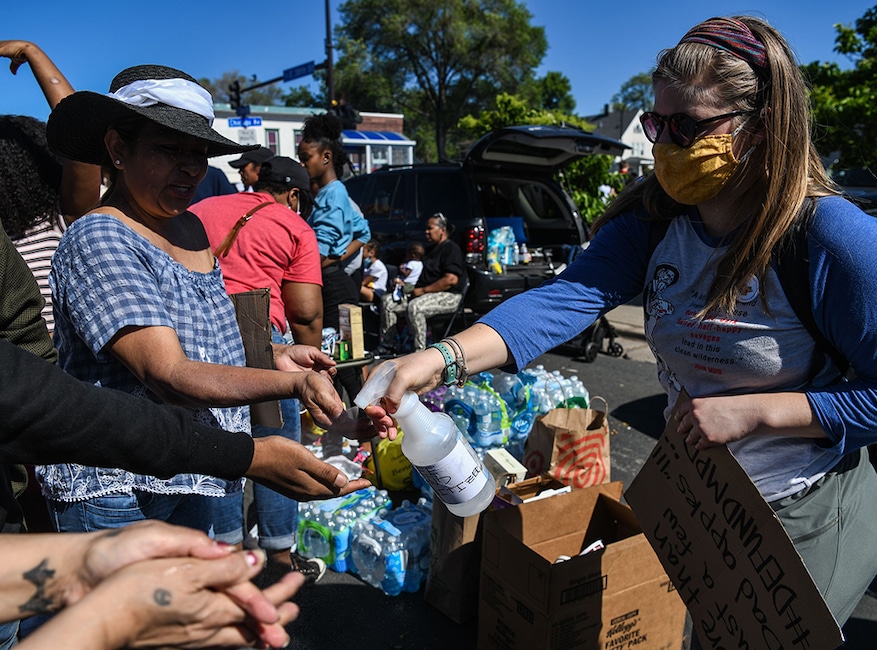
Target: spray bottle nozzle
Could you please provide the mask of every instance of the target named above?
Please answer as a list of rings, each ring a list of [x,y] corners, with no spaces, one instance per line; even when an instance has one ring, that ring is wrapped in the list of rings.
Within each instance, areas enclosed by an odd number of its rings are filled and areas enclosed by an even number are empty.
[[[369,405],[377,404],[386,393],[395,376],[396,368],[396,362],[389,361],[380,366],[371,374],[360,391],[354,399],[354,403],[362,409]]]

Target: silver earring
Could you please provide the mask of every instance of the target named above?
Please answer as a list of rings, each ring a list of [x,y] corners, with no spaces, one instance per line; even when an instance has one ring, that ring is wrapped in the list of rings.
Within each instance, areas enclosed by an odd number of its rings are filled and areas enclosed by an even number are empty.
[[[121,164],[121,163],[120,159],[116,159],[114,162],[117,166]]]

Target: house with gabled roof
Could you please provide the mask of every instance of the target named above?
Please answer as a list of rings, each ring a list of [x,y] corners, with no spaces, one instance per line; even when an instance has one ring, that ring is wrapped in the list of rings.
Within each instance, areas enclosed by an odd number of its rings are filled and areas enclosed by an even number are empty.
[[[615,159],[617,164],[624,160],[630,165],[632,175],[639,176],[654,166],[654,160],[652,156],[652,143],[646,138],[639,120],[643,112],[641,109],[627,110],[613,110],[607,103],[602,114],[584,117],[594,128],[594,133],[606,136],[620,140],[630,147]]]

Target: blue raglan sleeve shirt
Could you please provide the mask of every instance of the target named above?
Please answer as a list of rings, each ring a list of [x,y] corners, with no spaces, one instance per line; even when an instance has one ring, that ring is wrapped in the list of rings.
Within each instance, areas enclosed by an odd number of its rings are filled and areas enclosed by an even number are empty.
[[[852,380],[812,386],[805,392],[817,418],[829,439],[829,449],[840,456],[877,441],[877,221],[841,197],[822,197],[808,231],[809,274],[813,311],[817,327],[852,365],[856,375]],[[499,305],[479,321],[496,330],[507,344],[514,362],[503,369],[516,373],[546,351],[573,338],[611,309],[630,300],[643,290],[649,255],[649,223],[629,212],[612,220],[601,229],[583,253],[560,276]]]
[[[632,212],[610,220],[597,234],[587,247],[563,273],[537,287],[501,303],[479,321],[496,330],[506,343],[515,362],[507,370],[516,372],[550,349],[569,340],[592,324],[604,313],[636,297],[642,290],[647,267],[649,230],[648,224]]]
[[[846,454],[860,447],[877,441],[877,219],[863,212],[841,197],[822,198],[808,231],[809,273],[814,317],[818,328],[850,363],[856,375],[851,381],[840,381],[821,388],[811,388],[807,393],[808,399],[820,423],[832,442],[837,454]]]

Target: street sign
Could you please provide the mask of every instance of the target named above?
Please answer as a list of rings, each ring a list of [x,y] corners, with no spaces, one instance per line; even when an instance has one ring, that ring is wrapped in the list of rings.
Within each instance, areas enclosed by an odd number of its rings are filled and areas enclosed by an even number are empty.
[[[316,69],[314,60],[288,69],[283,70],[283,81],[286,82],[305,76],[312,75]]]
[[[246,117],[244,118],[238,117],[236,118],[228,118],[228,127],[232,128],[241,127],[247,128],[245,127],[262,126],[262,117]]]
[[[236,107],[236,114],[241,117],[245,117],[250,114],[250,106],[247,104],[241,104]]]
[[[258,144],[257,139],[257,132],[252,130],[243,129],[236,132],[238,137],[238,143],[245,145],[251,145]]]

